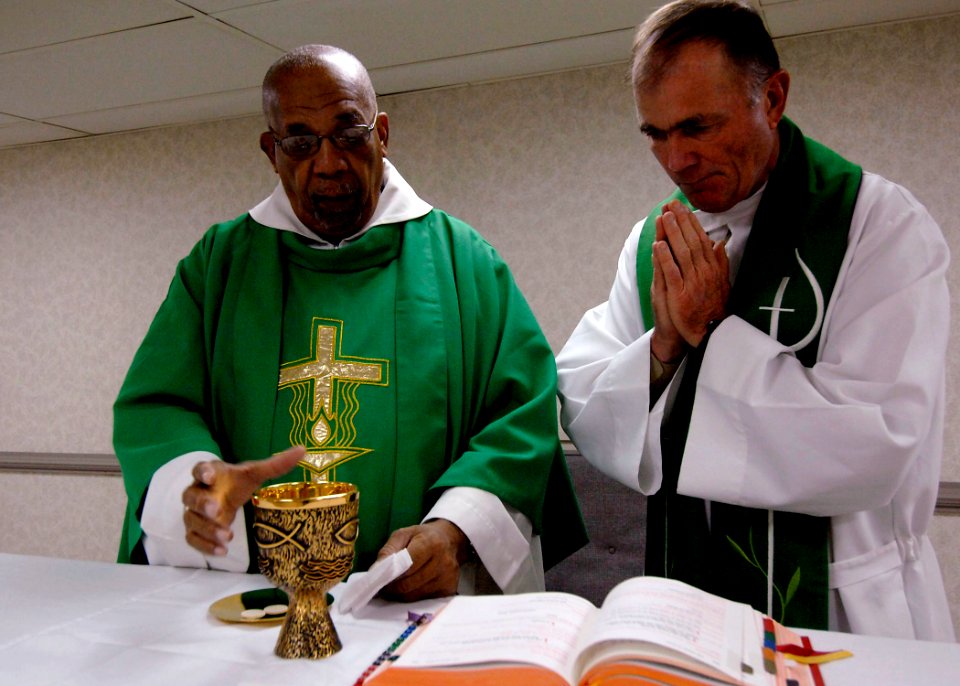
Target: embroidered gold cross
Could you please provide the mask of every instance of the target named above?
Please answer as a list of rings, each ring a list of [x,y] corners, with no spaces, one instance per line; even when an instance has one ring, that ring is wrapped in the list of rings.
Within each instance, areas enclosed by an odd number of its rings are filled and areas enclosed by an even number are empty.
[[[310,420],[314,424],[307,434],[314,443],[314,447],[308,446],[308,454],[302,462],[309,463],[317,475],[371,450],[351,446],[355,431],[352,426],[352,417],[355,413],[356,401],[355,392],[348,392],[345,397],[348,407],[343,418],[337,416],[337,410],[334,406],[335,382],[347,384],[355,389],[358,384],[388,385],[384,378],[389,363],[384,360],[340,356],[338,337],[342,339],[342,322],[314,318],[313,359],[291,363],[281,366],[278,386],[280,389],[301,384],[313,386]],[[328,445],[333,437],[328,419],[339,421],[341,438],[348,437],[346,445]],[[290,414],[295,418],[302,415],[293,411],[298,401],[295,395]],[[318,320],[335,322],[333,324],[317,324]]]
[[[332,387],[334,379],[369,384],[382,384],[383,369],[384,363],[378,361],[371,363],[346,361],[350,358],[337,358],[337,327],[320,324],[317,328],[315,357],[304,363],[295,363],[281,367],[279,383],[280,388],[312,379],[314,388],[313,416],[316,417],[321,405],[330,416],[332,409]]]

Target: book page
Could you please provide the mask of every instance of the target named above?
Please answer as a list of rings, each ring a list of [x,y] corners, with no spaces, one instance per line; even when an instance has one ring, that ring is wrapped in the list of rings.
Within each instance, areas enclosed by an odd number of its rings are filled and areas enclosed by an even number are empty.
[[[573,674],[574,648],[581,628],[597,610],[589,601],[571,594],[549,592],[503,596],[457,596],[439,613],[394,664],[398,667],[436,667],[511,662],[540,665],[557,673],[570,683],[576,682]]]
[[[619,656],[629,652],[639,657],[636,645],[629,651],[627,642],[647,642],[662,649],[650,650],[658,659],[678,664],[678,654],[697,661],[737,682],[758,683],[742,670],[744,624],[754,612],[751,608],[707,593],[681,582],[653,577],[639,577],[622,582],[609,593],[588,636],[584,635],[576,651],[589,655],[589,662],[593,664],[611,655],[599,656],[603,651],[601,643],[609,642]]]
[[[764,634],[763,625],[764,615],[747,605],[742,605],[743,617],[743,626],[742,653],[741,660],[743,667],[742,681],[747,685],[752,686],[772,683],[776,677],[776,669],[764,660],[763,648],[764,644]]]

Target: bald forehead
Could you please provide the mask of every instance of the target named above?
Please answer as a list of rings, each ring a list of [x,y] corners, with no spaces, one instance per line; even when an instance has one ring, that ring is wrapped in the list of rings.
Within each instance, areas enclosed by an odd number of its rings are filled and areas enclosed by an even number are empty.
[[[265,76],[263,84],[263,110],[268,119],[278,100],[278,92],[300,80],[311,80],[322,79],[340,87],[346,92],[350,92],[365,107],[376,109],[376,96],[367,71],[360,61],[350,53],[330,46],[303,46],[284,55],[272,65]]]

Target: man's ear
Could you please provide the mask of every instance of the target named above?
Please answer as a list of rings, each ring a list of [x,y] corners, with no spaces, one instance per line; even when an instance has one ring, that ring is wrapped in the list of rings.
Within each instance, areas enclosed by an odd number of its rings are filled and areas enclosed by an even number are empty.
[[[379,112],[377,116],[377,122],[375,130],[379,143],[380,150],[383,157],[387,157],[387,151],[389,136],[389,119],[386,112]]]
[[[788,72],[782,69],[776,72],[768,79],[764,96],[766,100],[766,113],[771,129],[775,129],[783,116],[785,110],[790,83],[790,77]]]
[[[276,147],[273,133],[269,131],[266,131],[260,134],[260,148],[268,157],[275,172],[278,172],[276,160]]]

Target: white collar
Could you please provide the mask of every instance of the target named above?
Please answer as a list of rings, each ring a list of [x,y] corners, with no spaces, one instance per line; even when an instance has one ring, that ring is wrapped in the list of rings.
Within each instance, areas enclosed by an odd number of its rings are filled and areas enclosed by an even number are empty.
[[[726,250],[729,261],[731,284],[738,272],[748,236],[751,231],[753,220],[766,185],[765,183],[760,189],[728,210],[719,213],[695,212],[704,230],[713,241],[727,240]]]
[[[752,225],[753,219],[760,202],[766,183],[753,194],[724,212],[710,213],[698,210],[694,212],[704,230],[708,233],[724,225],[728,226],[731,230],[740,229],[748,229]]]
[[[432,206],[421,199],[391,163],[384,157],[384,185],[376,208],[371,218],[362,229],[339,244],[342,245],[358,238],[371,228],[375,226],[406,221],[423,216],[432,210]],[[315,242],[316,247],[330,249],[338,247],[320,238],[304,225],[296,215],[281,183],[278,183],[272,194],[249,211],[250,216],[259,223],[275,229],[289,231],[302,235]]]

